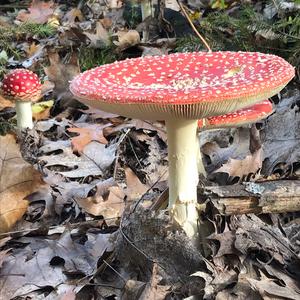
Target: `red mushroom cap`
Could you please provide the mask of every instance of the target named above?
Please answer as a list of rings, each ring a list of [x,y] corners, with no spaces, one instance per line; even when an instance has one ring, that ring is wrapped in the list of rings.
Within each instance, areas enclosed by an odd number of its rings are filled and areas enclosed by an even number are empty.
[[[14,69],[9,73],[5,76],[2,82],[2,95],[6,98],[14,101],[35,102],[40,98],[41,94],[41,84],[39,79],[37,75],[31,71],[26,69]]]
[[[250,124],[267,117],[273,112],[273,107],[271,101],[265,99],[264,101],[251,106],[247,108],[242,109],[235,112],[223,115],[211,117],[204,119],[200,119],[198,122],[198,127],[205,130],[208,129],[228,127],[235,127],[240,126],[244,124]]]
[[[198,52],[196,53],[179,53],[168,55],[136,58],[101,66],[85,72],[79,75],[71,82],[70,90],[80,101],[86,104],[103,110],[122,115],[145,119],[165,119],[174,117],[190,119],[198,119],[204,117],[228,113],[259,102],[279,92],[294,76],[294,68],[287,62],[278,56],[253,52]]]

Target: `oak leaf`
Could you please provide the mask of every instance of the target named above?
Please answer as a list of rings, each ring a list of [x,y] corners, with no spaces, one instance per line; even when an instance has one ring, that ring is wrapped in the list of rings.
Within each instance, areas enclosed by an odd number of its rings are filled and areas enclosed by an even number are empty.
[[[26,197],[38,189],[42,184],[40,174],[28,163],[24,161],[19,150],[19,146],[17,144],[13,135],[8,135],[4,136],[0,136],[0,215],[0,232],[6,232],[21,218],[26,211],[28,204]]]
[[[106,127],[112,125],[110,124],[100,125],[96,124],[90,125],[83,123],[84,127],[77,127],[69,128],[68,131],[73,133],[77,133],[80,135],[71,139],[72,146],[74,151],[81,153],[82,153],[86,145],[88,145],[90,142],[95,141],[99,142],[103,144],[107,144],[108,142],[106,138],[104,137],[103,133],[103,129]],[[75,125],[80,126],[80,123]]]
[[[69,83],[76,75],[80,73],[80,70],[77,56],[75,52],[72,53],[70,58],[68,62],[63,62],[57,52],[49,52],[48,57],[50,62],[50,66],[43,68],[50,81],[54,83],[55,86],[53,91],[55,96],[60,100],[65,100],[67,101],[74,98],[69,90]]]
[[[21,10],[16,17],[18,21],[27,22],[39,24],[46,24],[50,16],[52,16],[53,12],[54,12],[55,6],[53,1],[48,1],[48,2],[37,0],[33,0],[28,10]]]

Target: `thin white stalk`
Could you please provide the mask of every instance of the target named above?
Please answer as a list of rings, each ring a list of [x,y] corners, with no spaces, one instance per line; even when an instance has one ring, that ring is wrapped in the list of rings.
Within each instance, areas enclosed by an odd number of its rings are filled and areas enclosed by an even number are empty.
[[[152,16],[152,9],[151,0],[142,0],[141,4],[142,20],[143,22],[147,17]],[[148,31],[144,30],[143,33],[143,35],[142,42],[146,42],[148,39]]]
[[[201,151],[200,144],[199,136],[197,136],[197,160],[198,174],[202,174],[202,175],[206,176],[206,171],[203,164]]]
[[[29,102],[17,101],[16,104],[17,122],[17,127],[20,129],[28,128],[32,129],[33,127],[32,115],[31,102]]]
[[[166,123],[168,142],[169,175],[169,208],[173,217],[183,228],[188,236],[195,238],[198,232],[197,223],[198,217],[198,213],[196,208],[197,202],[198,166],[199,162],[199,145],[197,139],[197,120],[167,120]]]

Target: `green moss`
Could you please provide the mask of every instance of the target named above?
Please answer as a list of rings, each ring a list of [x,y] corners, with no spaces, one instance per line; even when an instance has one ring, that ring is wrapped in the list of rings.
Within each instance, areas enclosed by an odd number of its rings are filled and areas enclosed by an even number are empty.
[[[13,56],[17,59],[20,59],[22,53],[15,47],[15,43],[23,40],[29,37],[41,38],[45,38],[53,35],[56,33],[56,29],[52,26],[48,24],[42,24],[24,23],[18,26],[17,25],[6,27],[8,26],[0,26],[0,32],[1,50],[5,50],[9,56]]]
[[[79,53],[79,64],[81,67],[82,71],[84,71],[103,64],[111,63],[118,59],[118,55],[114,52],[114,48],[115,47],[112,46],[102,49],[85,48],[85,47],[80,48]]]

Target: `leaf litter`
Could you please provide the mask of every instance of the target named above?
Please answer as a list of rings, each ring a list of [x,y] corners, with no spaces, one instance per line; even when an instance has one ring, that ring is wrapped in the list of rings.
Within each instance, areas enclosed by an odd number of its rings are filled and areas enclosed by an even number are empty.
[[[44,81],[43,100],[54,101],[36,120],[34,130],[22,136],[18,145],[14,136],[8,135],[0,138],[1,183],[0,188],[0,227],[3,232],[0,237],[0,281],[1,297],[8,299],[90,299],[94,297],[110,299],[180,299],[193,295],[206,299],[299,299],[299,217],[298,213],[277,215],[224,216],[208,208],[200,223],[208,224],[210,255],[205,258],[193,248],[174,225],[169,224],[164,210],[151,212],[152,203],[161,198],[161,192],[166,192],[167,166],[166,132],[163,123],[128,119],[84,106],[74,99],[68,90],[69,81],[80,72],[80,65],[89,66],[88,51],[81,55],[82,47],[113,54],[107,61],[149,54],[162,54],[174,49],[174,43],[169,40],[162,42],[157,38],[159,32],[172,32],[166,27],[164,16],[160,16],[161,23],[152,24],[151,19],[140,26],[128,27],[121,1],[87,1],[76,6],[72,2],[35,0],[26,2],[27,7],[12,14],[0,13],[0,26],[11,26],[16,22],[28,22],[52,27],[50,36],[20,34],[16,42],[21,53],[17,59],[8,49],[4,50],[8,69],[19,65],[38,71]],[[298,179],[299,92],[292,90],[278,99],[274,97],[276,112],[256,125],[258,138],[253,136],[253,128],[229,129],[200,133],[201,150],[206,167],[208,185],[227,184],[244,181],[263,181],[283,178],[291,180]],[[138,28],[147,28],[154,41],[142,44]],[[0,113],[13,105],[0,97]],[[273,37],[260,31],[255,36],[266,39]],[[4,112],[5,121],[11,121],[12,115]],[[97,59],[97,64],[104,63],[100,55]],[[179,8],[177,4],[168,3],[169,7]],[[17,177],[11,170],[20,170]],[[217,10],[221,3],[214,1]],[[4,213],[13,210],[13,216]],[[163,28],[156,31],[158,24]]]

